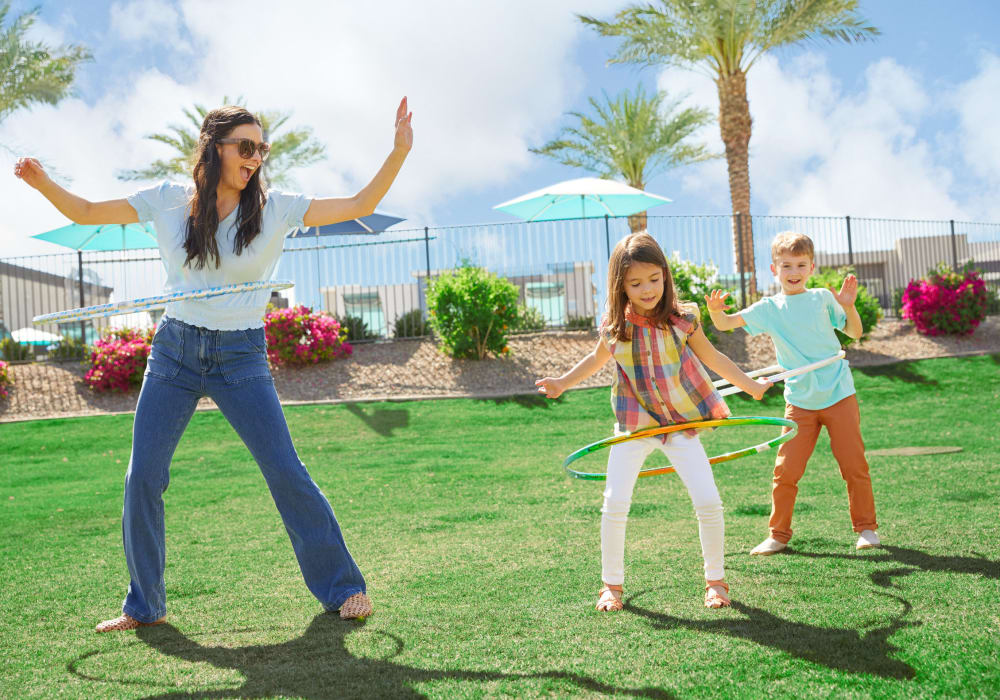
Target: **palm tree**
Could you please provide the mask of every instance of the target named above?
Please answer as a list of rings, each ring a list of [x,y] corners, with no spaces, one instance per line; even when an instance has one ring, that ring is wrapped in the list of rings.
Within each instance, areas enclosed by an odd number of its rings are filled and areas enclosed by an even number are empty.
[[[325,156],[325,146],[313,138],[311,127],[302,127],[289,130],[279,136],[274,135],[287,121],[291,115],[276,111],[256,113],[261,122],[265,140],[271,143],[270,155],[263,165],[264,175],[271,184],[278,186],[290,185],[290,171],[317,162]],[[145,137],[171,146],[178,153],[167,159],[156,160],[145,169],[124,171],[117,176],[123,180],[146,180],[165,179],[188,180],[193,169],[201,126],[209,110],[201,105],[195,104],[192,109],[182,109],[188,124],[182,125],[172,124],[168,128],[171,133],[156,133]],[[223,97],[223,104],[230,104],[229,97]],[[244,106],[241,98],[234,103]]]
[[[668,169],[714,157],[703,144],[692,144],[688,140],[693,133],[710,122],[713,115],[706,110],[695,108],[680,109],[678,100],[668,102],[665,91],[648,96],[640,84],[634,96],[626,90],[613,100],[605,94],[603,104],[591,97],[589,101],[596,115],[596,119],[578,112],[569,112],[578,122],[577,126],[565,127],[558,138],[539,148],[530,148],[531,152],[550,157],[565,165],[582,168],[597,173],[601,178],[623,177],[628,185],[640,189],[655,175]],[[646,213],[642,213],[629,218],[632,231],[646,229]]]
[[[66,45],[54,48],[40,42],[31,42],[26,38],[26,34],[37,18],[38,10],[34,9],[20,15],[7,25],[10,1],[0,3],[0,45],[0,123],[15,110],[28,107],[36,103],[55,104],[69,95],[78,65],[93,58],[85,47],[78,45]]]
[[[645,66],[672,65],[705,73],[716,82],[719,99],[719,124],[727,162],[733,214],[750,214],[750,198],[748,150],[752,123],[746,93],[746,73],[761,56],[772,49],[805,41],[856,42],[873,38],[881,33],[857,13],[858,0],[660,0],[656,3],[630,6],[617,13],[613,22],[605,22],[589,16],[578,15],[579,19],[602,35],[623,38],[612,63],[633,63]],[[756,293],[752,227],[750,216],[739,216],[734,225],[734,251],[738,260],[741,243],[743,250],[743,271],[750,273],[750,294]]]

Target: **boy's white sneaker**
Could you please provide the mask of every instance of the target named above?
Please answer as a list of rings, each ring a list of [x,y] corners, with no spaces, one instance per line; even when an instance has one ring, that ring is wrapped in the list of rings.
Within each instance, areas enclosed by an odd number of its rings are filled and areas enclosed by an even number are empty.
[[[880,545],[880,540],[876,532],[872,530],[862,530],[856,544],[856,549],[860,550],[865,549],[879,547]]]
[[[751,550],[750,555],[772,555],[781,551],[786,548],[787,544],[776,540],[771,537],[769,537],[760,544]]]

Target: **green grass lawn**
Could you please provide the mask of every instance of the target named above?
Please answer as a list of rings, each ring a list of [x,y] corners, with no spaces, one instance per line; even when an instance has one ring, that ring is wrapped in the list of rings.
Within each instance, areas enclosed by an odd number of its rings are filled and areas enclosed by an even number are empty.
[[[0,697],[432,697],[628,695],[642,697],[996,697],[1000,690],[1000,549],[997,417],[1000,413],[1000,355],[922,361],[854,372],[868,449],[910,445],[961,445],[957,455],[870,458],[883,549],[855,553],[844,486],[824,435],[800,485],[793,541],[784,554],[752,559],[747,552],[766,535],[773,452],[718,465],[715,472],[726,509],[726,566],[735,605],[715,612],[702,607],[702,565],[693,508],[676,474],[642,479],[636,487],[626,546],[626,611],[600,615],[593,608],[600,582],[599,518],[602,484],[570,480],[560,463],[571,450],[609,434],[612,421],[607,389],[576,391],[553,403],[534,397],[293,407],[286,412],[300,455],[334,506],[348,543],[366,575],[377,613],[362,624],[324,613],[303,584],[287,537],[255,463],[218,412],[197,413],[177,450],[166,500],[168,625],[98,637],[93,624],[118,614],[128,580],[120,542],[121,491],[130,448],[131,415],[0,424]],[[717,431],[704,441],[712,454],[763,440],[774,428],[745,427]],[[728,401],[735,415],[780,415],[784,406],[778,389],[761,404],[737,396]],[[601,470],[606,452],[576,462],[582,468]]]

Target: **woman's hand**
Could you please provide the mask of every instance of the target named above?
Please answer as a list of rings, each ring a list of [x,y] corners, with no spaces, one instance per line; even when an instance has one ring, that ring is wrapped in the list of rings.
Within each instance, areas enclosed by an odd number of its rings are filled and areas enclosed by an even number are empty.
[[[710,295],[705,295],[706,305],[710,312],[717,312],[727,310],[733,307],[726,303],[726,297],[729,297],[730,292],[718,289],[716,289],[711,291]]]
[[[407,111],[407,99],[404,95],[397,110],[395,124],[395,133],[394,148],[408,151],[412,148],[413,137],[411,125],[412,113]]]
[[[559,397],[565,389],[562,383],[558,378],[546,377],[536,381],[537,391],[544,394],[547,398],[554,399]]]
[[[16,163],[14,169],[14,175],[33,188],[38,189],[47,181],[50,179],[40,162],[36,158],[22,157]]]

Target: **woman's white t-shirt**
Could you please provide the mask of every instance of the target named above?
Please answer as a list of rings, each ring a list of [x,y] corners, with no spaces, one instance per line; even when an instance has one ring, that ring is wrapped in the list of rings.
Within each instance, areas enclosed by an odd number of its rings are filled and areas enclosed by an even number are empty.
[[[260,234],[237,256],[234,251],[238,207],[220,222],[216,233],[220,262],[217,268],[213,257],[209,256],[204,267],[198,269],[193,262],[185,267],[186,252],[183,246],[190,203],[195,187],[163,182],[158,185],[138,191],[127,199],[137,213],[140,222],[153,221],[157,234],[157,242],[167,274],[165,293],[197,290],[237,283],[271,279],[287,234],[298,227],[304,227],[303,218],[312,201],[304,195],[271,190],[267,191]],[[163,315],[192,325],[219,330],[241,330],[262,327],[264,313],[271,290],[254,291],[169,303]]]

